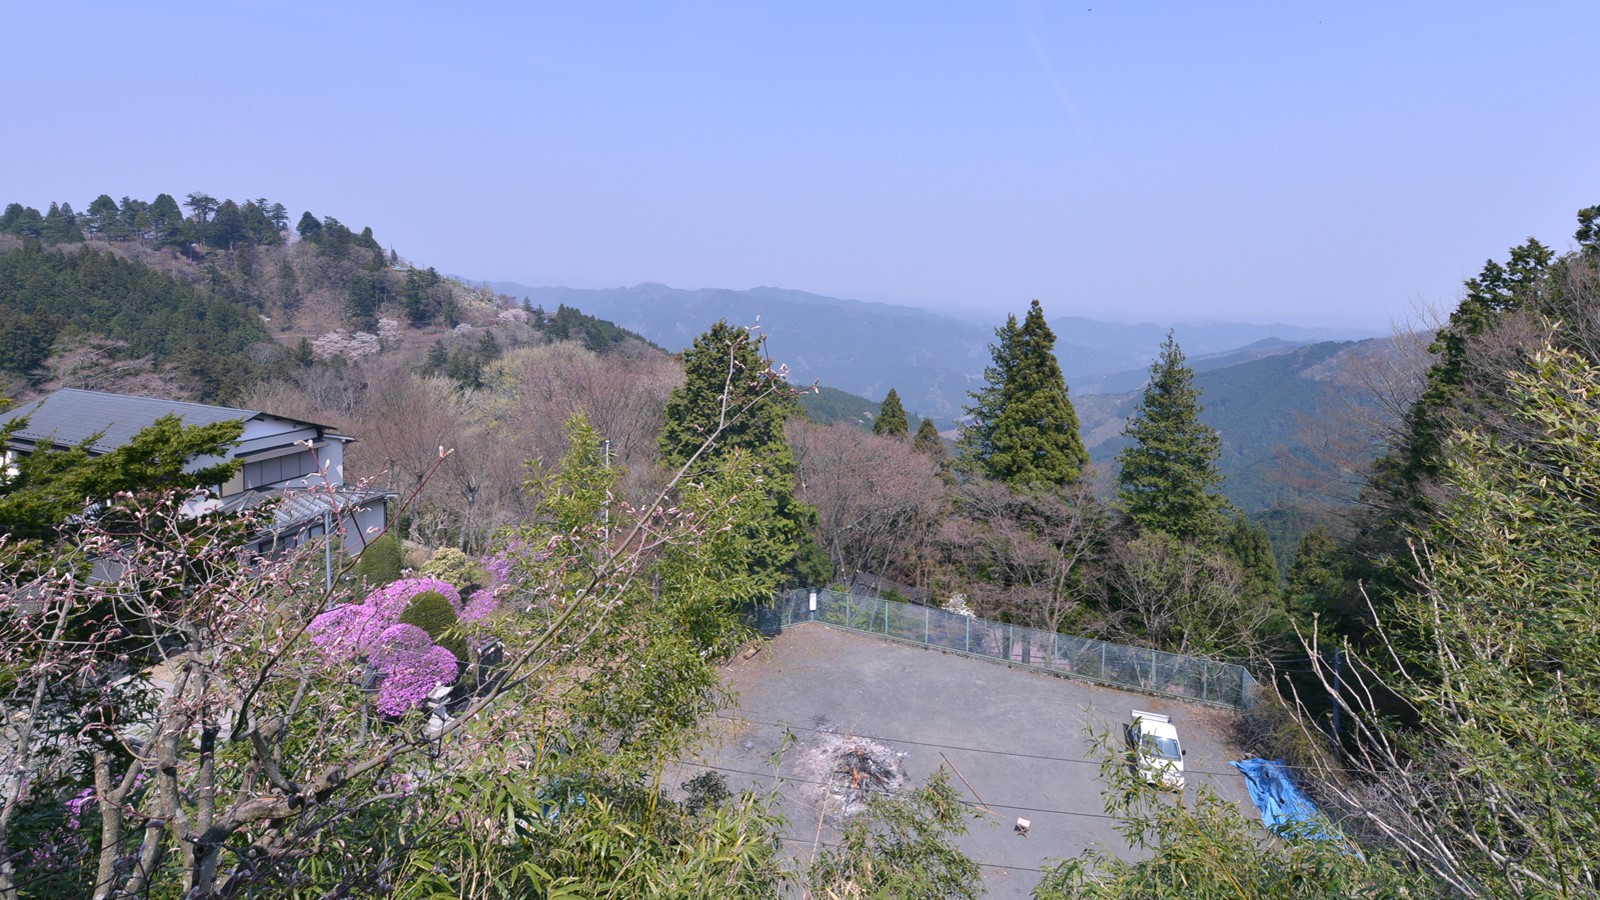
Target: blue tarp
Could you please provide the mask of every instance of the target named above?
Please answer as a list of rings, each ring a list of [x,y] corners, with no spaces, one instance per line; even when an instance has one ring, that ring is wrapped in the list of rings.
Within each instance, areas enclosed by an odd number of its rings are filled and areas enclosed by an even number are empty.
[[[1326,823],[1312,802],[1294,782],[1289,769],[1282,760],[1248,759],[1230,763],[1244,774],[1251,798],[1261,812],[1266,827],[1276,833],[1292,833],[1304,837],[1325,840],[1333,839],[1326,828]]]

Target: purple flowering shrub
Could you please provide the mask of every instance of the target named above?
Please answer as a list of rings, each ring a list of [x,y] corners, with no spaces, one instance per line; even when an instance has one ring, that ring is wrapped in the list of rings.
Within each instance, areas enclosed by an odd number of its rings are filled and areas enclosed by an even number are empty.
[[[499,604],[494,592],[486,588],[482,588],[470,595],[464,608],[460,613],[460,622],[468,624],[478,624],[487,620],[498,608]]]
[[[348,664],[363,659],[382,675],[376,706],[380,713],[396,716],[419,705],[435,685],[452,683],[460,672],[457,656],[436,644],[425,629],[398,621],[414,597],[430,591],[440,593],[466,621],[480,621],[495,609],[492,594],[479,590],[464,609],[458,589],[448,583],[434,578],[421,577],[399,580],[369,593],[362,603],[337,606],[315,617],[307,628],[312,643],[329,663]],[[488,594],[487,601],[477,594]]]
[[[367,654],[368,663],[381,671],[388,671],[413,655],[424,653],[435,644],[427,631],[415,625],[401,623],[391,626],[383,631],[373,642]]]
[[[416,577],[399,580],[373,591],[366,597],[364,604],[378,610],[386,626],[397,622],[412,599],[419,594],[431,591],[441,593],[459,615],[462,608],[460,593],[455,587],[447,582],[432,577]]]
[[[329,662],[351,662],[365,654],[369,645],[386,627],[376,609],[364,604],[345,604],[329,610],[314,618],[308,627],[311,641]]]
[[[434,687],[451,682],[456,678],[459,670],[458,661],[450,651],[438,646],[430,646],[427,650],[420,652],[406,650],[392,654],[385,672],[386,676],[380,685],[375,706],[378,712],[384,715],[397,716],[420,705]]]
[[[506,552],[491,554],[480,559],[480,564],[491,577],[489,588],[496,588],[510,583],[514,561],[509,548]]]

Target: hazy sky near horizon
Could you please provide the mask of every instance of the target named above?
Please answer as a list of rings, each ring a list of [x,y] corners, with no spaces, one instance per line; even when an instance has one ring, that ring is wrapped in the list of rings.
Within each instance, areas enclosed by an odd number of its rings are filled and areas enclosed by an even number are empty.
[[[0,148],[0,203],[68,201],[81,211],[95,195],[265,197],[362,227],[416,262],[468,277],[587,288],[657,281],[684,288],[773,286],[942,309],[1021,311],[1036,296],[1050,313],[1119,321],[1245,320],[1383,327],[1423,306],[1453,307],[1461,281],[1529,235],[1566,250],[1578,208],[1600,203],[1600,123],[1592,76],[1600,2],[1079,2],[1073,3],[829,3],[0,3],[4,52],[13,76]]]

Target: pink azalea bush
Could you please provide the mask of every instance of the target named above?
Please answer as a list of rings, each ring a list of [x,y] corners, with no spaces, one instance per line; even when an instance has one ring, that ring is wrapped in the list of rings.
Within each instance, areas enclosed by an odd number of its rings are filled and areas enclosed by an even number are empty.
[[[365,654],[371,641],[383,631],[386,625],[375,608],[364,604],[347,604],[335,607],[313,619],[308,628],[311,641],[328,661],[338,663],[351,662]]]
[[[476,591],[470,595],[466,604],[460,615],[460,621],[469,624],[476,624],[481,623],[488,619],[498,607],[498,601],[490,589],[484,588]]]
[[[449,683],[456,678],[459,670],[457,658],[449,651],[439,646],[431,646],[424,652],[404,651],[393,654],[380,687],[375,705],[378,712],[385,715],[396,716],[419,706],[436,686]]]
[[[461,613],[462,605],[459,590],[447,582],[431,577],[415,577],[395,581],[370,593],[363,603],[378,611],[386,625],[395,623],[414,597],[425,592],[433,591],[445,596],[457,613]]]
[[[315,617],[308,626],[309,639],[329,663],[349,664],[363,659],[382,675],[376,706],[384,715],[398,715],[419,705],[436,685],[453,683],[459,672],[459,662],[452,652],[436,645],[425,629],[397,621],[415,596],[430,591],[443,595],[465,622],[478,622],[492,613],[496,604],[490,591],[478,591],[464,609],[458,589],[439,579],[424,577],[399,580],[369,593],[361,604],[342,604]]]

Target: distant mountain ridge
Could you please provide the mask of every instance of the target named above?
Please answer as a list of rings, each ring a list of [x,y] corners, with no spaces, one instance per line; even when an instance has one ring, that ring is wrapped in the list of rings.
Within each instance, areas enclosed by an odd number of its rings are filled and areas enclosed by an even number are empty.
[[[789,366],[791,380],[800,386],[815,382],[872,399],[881,399],[892,386],[900,393],[908,409],[933,417],[944,427],[960,416],[990,359],[988,348],[1004,315],[987,327],[919,308],[830,297],[775,287],[685,290],[654,283],[606,289],[531,287],[512,282],[491,282],[491,289],[552,310],[564,303],[637,332],[670,351],[680,351],[717,320],[759,325],[770,338],[769,351],[776,361]],[[1132,325],[1102,322],[1077,316],[1050,316],[1062,369],[1073,389],[1121,385],[1155,358],[1168,327],[1147,323]],[[1257,355],[1319,341],[1359,339],[1376,336],[1362,329],[1312,328],[1279,324],[1189,324],[1174,326],[1185,351],[1194,359],[1239,351],[1265,341],[1283,341],[1283,346],[1262,346],[1253,351]]]
[[[1378,364],[1392,371],[1421,364],[1396,350],[1392,337],[1352,342],[1319,342],[1256,358],[1213,367],[1196,366],[1195,386],[1200,392],[1201,420],[1215,429],[1222,440],[1218,466],[1225,477],[1222,491],[1245,512],[1327,500],[1323,493],[1349,476],[1339,468],[1367,449],[1338,446],[1385,419],[1383,405],[1362,374]],[[1084,440],[1094,462],[1114,468],[1116,453],[1127,443],[1121,431],[1142,396],[1143,381],[1126,392],[1073,394]]]

